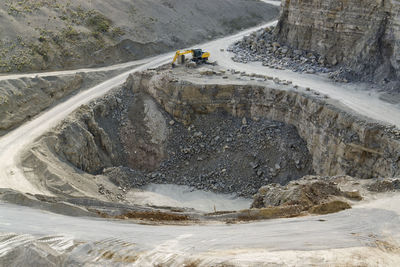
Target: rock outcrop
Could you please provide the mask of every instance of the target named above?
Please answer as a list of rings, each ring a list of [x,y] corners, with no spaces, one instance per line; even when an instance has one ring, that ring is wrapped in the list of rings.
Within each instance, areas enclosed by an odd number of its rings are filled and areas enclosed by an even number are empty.
[[[326,0],[282,0],[282,7],[281,16],[275,32],[280,42],[297,48],[316,52],[325,57],[328,63],[332,65],[343,63],[353,69],[358,74],[365,74],[380,80],[385,79],[400,80],[400,3],[396,0],[368,0],[364,1]]]
[[[253,208],[276,207],[286,207],[295,206],[299,208],[303,211],[320,214],[336,212],[342,210],[350,208],[350,206],[346,200],[361,200],[362,198],[358,191],[346,192],[341,190],[337,183],[332,179],[324,179],[323,177],[313,176],[305,176],[299,180],[290,182],[288,185],[284,186],[273,184],[267,185],[260,188],[258,193],[254,197]]]
[[[329,213],[344,209],[349,207],[348,202],[362,201],[364,197],[368,198],[373,194],[385,192],[397,192],[400,188],[400,179],[389,178],[369,179],[362,180],[348,176],[329,176],[325,177],[319,176],[305,176],[298,180],[289,182],[285,187],[278,184],[271,184],[264,186],[259,189],[258,193],[254,195],[253,208],[276,207],[297,207],[304,211],[308,211],[312,213],[322,214]]]

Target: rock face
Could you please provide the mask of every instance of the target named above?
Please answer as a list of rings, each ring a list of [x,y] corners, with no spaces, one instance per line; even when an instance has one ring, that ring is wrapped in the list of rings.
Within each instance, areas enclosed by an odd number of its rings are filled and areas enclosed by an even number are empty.
[[[160,163],[164,158],[164,147],[168,132],[164,116],[149,97],[140,94],[134,95],[130,92],[122,89],[113,94],[104,97],[87,106],[83,106],[57,128],[54,134],[57,141],[52,145],[58,156],[66,160],[74,166],[90,174],[100,174],[104,168],[115,166],[124,166],[141,171],[151,171],[158,167]]]
[[[363,1],[357,0],[350,1],[340,0],[282,0],[282,7],[281,16],[275,32],[280,42],[285,43],[296,48],[314,51],[325,57],[328,63],[332,65],[343,63],[351,67],[358,73],[372,74],[379,79],[387,78],[396,80],[400,79],[400,2],[396,0],[367,0]]]
[[[94,115],[92,111],[86,107],[83,107],[77,112],[78,120],[71,120],[62,124],[55,145],[55,150],[72,164],[80,169],[90,173],[95,173],[102,169],[103,166],[112,166],[113,163],[116,163],[117,158],[114,153],[112,144],[110,138],[94,119]]]

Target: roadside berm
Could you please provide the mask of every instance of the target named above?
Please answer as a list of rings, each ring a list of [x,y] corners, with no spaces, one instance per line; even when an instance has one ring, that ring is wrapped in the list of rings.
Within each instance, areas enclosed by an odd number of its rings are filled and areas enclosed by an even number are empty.
[[[167,66],[131,75],[123,86],[112,91],[101,98],[81,107],[56,127],[40,138],[25,152],[22,162],[26,177],[36,186],[48,195],[40,197],[42,201],[64,202],[78,206],[97,215],[107,217],[160,220],[173,217],[157,216],[160,211],[182,216],[179,220],[197,220],[201,219],[242,220],[297,216],[309,213],[323,214],[348,209],[355,203],[379,193],[398,190],[400,170],[400,133],[396,128],[369,120],[348,110],[334,101],[308,90],[293,85],[288,81],[273,80],[267,76],[246,74],[209,65],[199,68],[178,67],[172,70]],[[231,194],[254,199],[251,209],[243,211],[216,211],[211,214],[204,214],[191,209],[168,207],[141,206],[135,203],[134,193],[149,183],[186,185],[196,189]]]

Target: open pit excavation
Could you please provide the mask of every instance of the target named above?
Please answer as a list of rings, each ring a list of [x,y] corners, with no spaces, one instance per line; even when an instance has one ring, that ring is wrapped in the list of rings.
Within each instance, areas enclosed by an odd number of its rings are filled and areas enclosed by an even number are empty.
[[[241,231],[241,223],[265,219],[296,217],[311,214],[327,214],[344,210],[339,216],[358,216],[365,212],[365,220],[370,220],[382,211],[365,208],[363,204],[385,194],[394,194],[392,198],[397,200],[397,194],[391,193],[400,189],[400,180],[391,177],[398,177],[398,148],[400,143],[393,129],[349,112],[336,102],[314,94],[304,88],[290,89],[275,83],[266,76],[249,77],[239,73],[232,73],[219,66],[208,66],[192,69],[181,67],[173,69],[166,66],[131,75],[123,85],[79,108],[53,129],[39,138],[24,152],[21,162],[25,177],[46,195],[24,195],[12,190],[3,190],[1,196],[4,201],[72,216],[87,216],[154,224],[177,224],[189,231],[174,242],[184,246],[181,242],[193,234],[187,225],[201,224],[240,226],[236,231]],[[171,250],[166,258],[162,248],[148,254],[133,248],[127,253],[114,244],[105,257],[94,251],[103,238],[90,245],[72,245],[80,242],[73,233],[63,230],[67,236],[58,237],[70,241],[45,241],[50,246],[65,242],[70,245],[62,254],[80,262],[103,261],[118,262],[122,256],[128,262],[138,264],[175,264],[194,261],[201,265],[231,263],[223,254],[204,256],[202,248],[194,258]],[[396,254],[398,212],[395,208],[385,214],[386,225],[371,223],[354,235],[347,233],[360,228],[348,224],[336,230],[344,234],[334,241],[361,254],[381,246],[391,247],[377,260],[389,264],[397,261]],[[6,236],[3,243],[26,242],[37,242],[33,231],[30,237]],[[265,250],[239,253],[238,262],[249,263],[245,258],[256,252],[262,262],[268,254]],[[340,247],[319,244],[333,263]],[[319,220],[330,228],[333,224],[324,216],[305,218],[304,226]],[[88,256],[81,260],[82,246],[94,246]],[[137,242],[134,237],[112,242]],[[16,245],[10,250],[17,254],[20,246]],[[386,243],[389,234],[395,243]],[[157,261],[148,261],[155,254]],[[310,260],[315,260],[315,254],[310,254]],[[213,192],[206,195],[199,190]],[[361,263],[368,263],[371,259],[367,258]]]
[[[27,90],[40,84],[43,95],[33,95],[42,113],[19,126],[26,119],[24,115],[34,116],[40,111],[10,113],[6,121],[15,122],[14,128],[0,138],[0,266],[25,266],[33,263],[42,266],[316,266],[398,266],[400,262],[400,109],[396,101],[389,102],[382,95],[364,84],[334,82],[323,74],[326,66],[311,59],[303,64],[300,56],[290,70],[281,69],[282,47],[276,47],[273,53],[265,52],[258,42],[266,36],[272,38],[276,21],[198,46],[211,54],[208,64],[196,65],[188,59],[171,69],[173,53],[110,67],[79,71],[53,72],[51,78],[46,74],[15,74],[13,84],[6,78],[0,78],[0,83],[11,84],[15,92],[22,81]],[[258,44],[252,52],[248,53],[247,39]],[[284,12],[276,28],[290,27],[281,22],[288,17]],[[86,90],[97,78],[101,77],[105,81]],[[83,91],[67,98],[63,98],[75,89]],[[301,73],[309,68],[317,68],[316,73]],[[76,75],[87,78],[84,82],[76,82]],[[389,89],[389,95],[396,96],[395,90]],[[248,63],[263,58],[264,62]],[[271,62],[266,65],[265,54]],[[279,5],[277,1],[264,1]]]

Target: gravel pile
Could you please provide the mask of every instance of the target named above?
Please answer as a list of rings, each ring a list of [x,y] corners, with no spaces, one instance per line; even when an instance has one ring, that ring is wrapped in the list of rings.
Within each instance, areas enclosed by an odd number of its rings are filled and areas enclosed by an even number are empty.
[[[287,69],[295,72],[312,74],[317,73],[324,73],[328,74],[328,77],[337,82],[347,82],[351,79],[353,79],[353,75],[350,69],[340,66],[336,67],[328,64],[325,58],[313,52],[295,49],[278,43],[273,33],[275,27],[268,27],[255,32],[232,45],[228,50],[236,55],[232,58],[235,62],[245,63],[257,61],[261,61],[263,66],[282,70]]]

